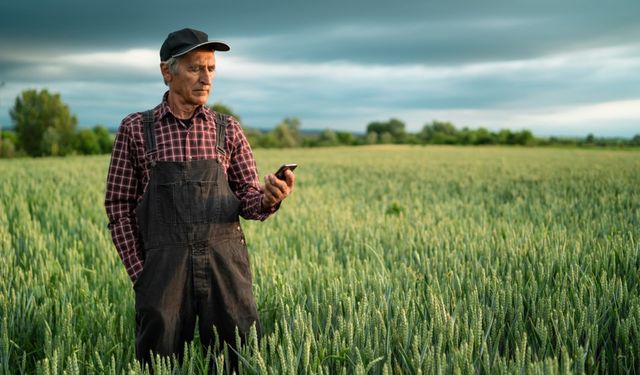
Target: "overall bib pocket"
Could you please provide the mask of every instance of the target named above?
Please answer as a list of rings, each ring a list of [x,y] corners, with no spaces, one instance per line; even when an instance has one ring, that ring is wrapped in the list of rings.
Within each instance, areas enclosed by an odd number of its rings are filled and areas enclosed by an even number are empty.
[[[216,194],[216,187],[217,185],[215,181],[181,181],[176,183],[158,184],[156,188],[156,204],[158,209],[157,216],[158,220],[163,223],[172,225],[185,224],[191,224],[214,223],[216,216],[220,209],[220,201]]]

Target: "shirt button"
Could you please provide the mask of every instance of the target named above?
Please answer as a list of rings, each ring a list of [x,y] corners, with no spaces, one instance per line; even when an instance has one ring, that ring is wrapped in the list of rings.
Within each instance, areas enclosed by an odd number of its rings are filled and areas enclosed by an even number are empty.
[[[241,239],[240,242],[243,246],[245,243],[244,239]]]

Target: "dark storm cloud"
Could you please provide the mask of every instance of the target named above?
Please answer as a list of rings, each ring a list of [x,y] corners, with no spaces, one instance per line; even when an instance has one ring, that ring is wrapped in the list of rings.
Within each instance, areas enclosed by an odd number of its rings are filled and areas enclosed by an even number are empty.
[[[165,89],[158,72],[158,48],[169,31],[188,26],[207,31],[211,38],[229,41],[233,51],[221,59],[211,100],[229,103],[250,126],[271,127],[285,116],[301,116],[304,127],[330,127],[363,131],[368,121],[399,117],[406,120],[411,131],[436,117],[470,126],[485,125],[522,127],[546,121],[552,124],[556,113],[572,125],[557,133],[582,132],[580,110],[595,107],[591,130],[599,126],[615,134],[631,134],[630,124],[640,119],[640,113],[633,104],[640,101],[640,21],[640,1],[474,1],[375,0],[279,1],[138,1],[92,2],[69,0],[39,2],[23,0],[0,3],[0,80],[7,83],[0,91],[0,124],[9,124],[8,107],[18,93],[27,88],[46,88],[60,93],[84,125],[102,123],[114,128],[125,114],[155,105]],[[616,114],[624,129],[605,119],[604,112]]]
[[[246,47],[240,42],[241,51],[247,55],[270,60],[323,61],[339,60],[366,63],[402,64],[411,63],[451,63],[469,61],[490,61],[498,59],[519,59],[592,45],[608,45],[627,42],[632,37],[640,38],[640,23],[636,21],[640,6],[638,1],[601,3],[592,1],[538,1],[534,2],[492,1],[401,1],[393,3],[386,1],[255,1],[198,1],[181,3],[164,0],[151,3],[136,1],[96,2],[67,0],[39,3],[34,1],[6,2],[0,6],[0,42],[6,46],[45,48],[55,44],[61,50],[88,50],[144,47],[157,49],[168,31],[188,25],[208,31],[212,37],[248,41]]]

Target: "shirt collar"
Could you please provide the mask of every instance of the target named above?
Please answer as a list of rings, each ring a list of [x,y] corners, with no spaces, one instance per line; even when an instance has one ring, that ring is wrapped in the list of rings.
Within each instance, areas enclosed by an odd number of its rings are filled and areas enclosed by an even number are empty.
[[[166,91],[163,96],[162,102],[160,106],[160,118],[162,119],[169,115],[177,119],[171,110],[169,105],[168,100],[169,91]],[[205,110],[205,106],[201,105],[196,108],[193,118],[202,117],[210,121],[212,118],[209,110]]]

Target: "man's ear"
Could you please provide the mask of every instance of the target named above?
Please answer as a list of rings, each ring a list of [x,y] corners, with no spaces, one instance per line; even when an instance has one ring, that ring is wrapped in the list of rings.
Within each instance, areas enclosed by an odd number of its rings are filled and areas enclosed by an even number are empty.
[[[172,78],[173,76],[168,65],[166,63],[162,62],[161,61],[160,66],[161,73],[165,82],[168,83],[172,81]]]

